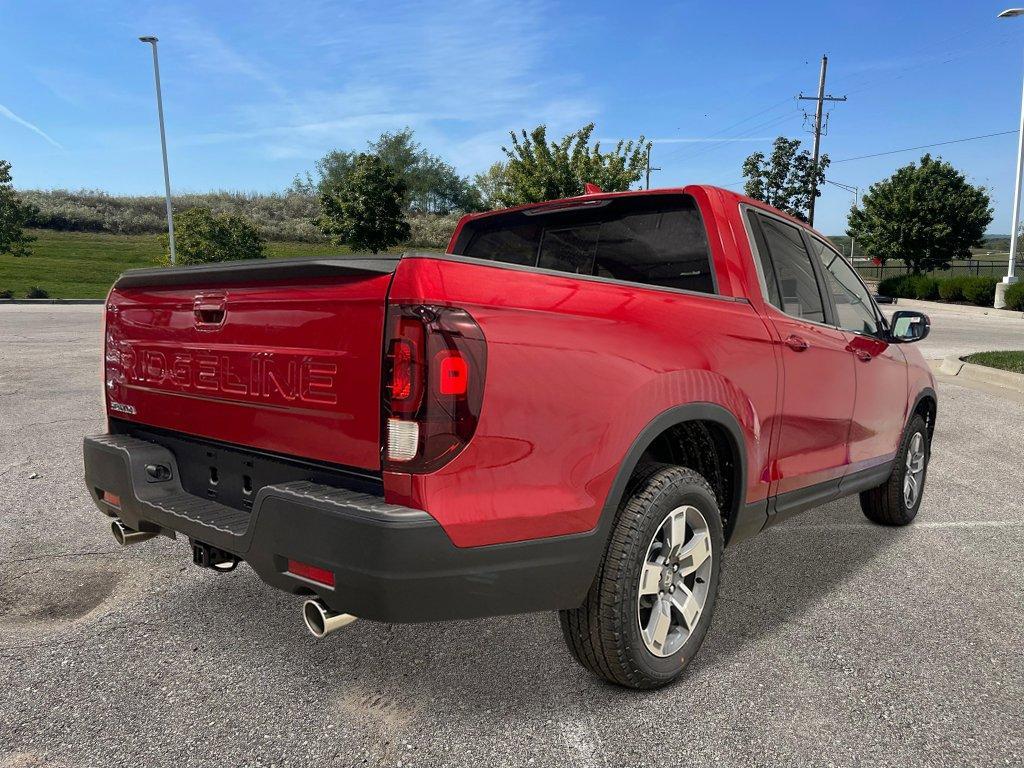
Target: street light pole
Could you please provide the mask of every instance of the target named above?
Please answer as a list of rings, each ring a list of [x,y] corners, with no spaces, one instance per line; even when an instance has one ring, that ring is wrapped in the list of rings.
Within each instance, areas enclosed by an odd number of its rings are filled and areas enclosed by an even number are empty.
[[[165,188],[165,198],[169,240],[170,264],[175,266],[176,260],[174,230],[169,172],[163,112],[157,48],[158,37],[154,36],[143,36],[138,39],[144,43],[151,44],[152,50],[156,94],[162,153]]]
[[[1007,274],[996,288],[994,308],[1005,308],[1005,293],[1008,286],[1017,283],[1018,279],[1015,275],[1015,262],[1017,251],[1019,218],[1020,212],[1022,171],[1024,163],[1024,82],[1022,83],[1021,109],[1018,136],[1017,158],[1013,202],[1013,216]],[[1024,8],[1011,8],[1000,13],[997,18],[1011,18],[1024,14]]]

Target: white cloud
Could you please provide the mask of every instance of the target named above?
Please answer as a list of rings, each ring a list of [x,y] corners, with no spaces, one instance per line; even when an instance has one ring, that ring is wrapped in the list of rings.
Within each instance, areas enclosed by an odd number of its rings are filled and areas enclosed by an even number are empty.
[[[499,146],[508,142],[508,130],[547,123],[553,132],[576,129],[599,111],[587,85],[550,66],[545,55],[568,34],[563,29],[556,38],[546,17],[551,10],[536,0],[511,8],[499,0],[480,0],[458,5],[437,1],[399,2],[389,3],[386,15],[372,3],[301,5],[281,19],[278,6],[257,4],[251,11],[257,26],[276,17],[277,41],[301,41],[301,46],[268,41],[274,48],[261,57],[261,46],[248,37],[230,45],[206,22],[193,17],[175,19],[172,35],[176,49],[186,48],[191,64],[215,76],[229,76],[260,83],[263,89],[238,89],[245,99],[228,101],[216,116],[219,126],[171,141],[182,146],[245,141],[268,158],[317,157],[332,148],[360,148],[383,131],[412,127],[419,141],[467,173],[484,168],[500,156]]]
[[[2,104],[0,104],[0,114],[20,125],[35,133],[52,145],[57,148],[62,150],[65,148],[36,125],[20,117]]]

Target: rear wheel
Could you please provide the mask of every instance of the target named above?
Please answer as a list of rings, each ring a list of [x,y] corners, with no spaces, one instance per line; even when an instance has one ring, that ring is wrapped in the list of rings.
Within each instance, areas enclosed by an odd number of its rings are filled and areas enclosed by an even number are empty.
[[[930,446],[926,422],[920,415],[915,415],[907,426],[889,478],[885,484],[860,494],[860,503],[865,516],[873,522],[884,525],[901,526],[909,524],[916,517],[921,503],[930,455]]]
[[[560,612],[561,627],[570,650],[581,665],[612,682],[635,688],[654,688],[674,681],[694,656],[708,630],[715,604],[724,543],[722,521],[714,494],[704,478],[690,469],[661,465],[645,466],[617,517],[600,569],[582,607]]]

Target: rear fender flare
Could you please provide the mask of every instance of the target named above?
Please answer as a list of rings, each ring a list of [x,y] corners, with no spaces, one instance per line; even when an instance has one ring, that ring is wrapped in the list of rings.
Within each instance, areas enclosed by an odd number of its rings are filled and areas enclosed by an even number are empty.
[[[724,427],[729,438],[734,460],[734,486],[736,490],[732,503],[732,507],[728,512],[730,524],[725,533],[727,543],[734,524],[746,499],[747,467],[747,458],[743,432],[736,417],[721,405],[705,402],[697,402],[675,406],[663,412],[651,420],[637,436],[620,464],[602,510],[599,525],[599,538],[603,550],[618,510],[623,500],[628,483],[642,456],[658,436],[668,429],[681,423],[693,421],[710,421]]]

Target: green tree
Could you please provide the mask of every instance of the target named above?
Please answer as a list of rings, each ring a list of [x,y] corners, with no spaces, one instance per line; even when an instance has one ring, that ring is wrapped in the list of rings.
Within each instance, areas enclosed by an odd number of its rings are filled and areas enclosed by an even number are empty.
[[[500,161],[492,164],[487,171],[477,174],[474,178],[474,186],[479,197],[481,208],[485,210],[501,207],[500,201],[507,185],[506,165]]]
[[[743,175],[747,179],[744,189],[746,195],[769,204],[803,221],[807,220],[811,198],[820,196],[820,188],[830,161],[827,155],[821,155],[816,167],[808,150],[799,151],[801,141],[780,136],[775,139],[771,156],[767,158],[762,152],[756,152],[747,157],[742,166]]]
[[[355,158],[351,172],[334,187],[321,191],[320,198],[321,215],[317,222],[323,231],[337,243],[347,245],[355,250],[368,250],[375,254],[405,240],[410,236],[410,227],[403,214],[403,202],[406,192],[406,182],[377,154],[360,154]]]
[[[970,184],[964,175],[948,163],[925,154],[920,161],[900,168],[890,177],[872,185],[862,200],[862,207],[851,209],[847,232],[867,254],[883,263],[893,259],[902,259],[914,274],[948,268],[951,260],[969,258],[971,247],[983,243],[985,229],[993,219],[988,190]]]
[[[176,261],[179,266],[227,261],[264,258],[265,241],[254,225],[242,216],[230,214],[213,214],[208,208],[194,207],[174,215]],[[164,238],[165,260],[169,264],[169,250],[168,239],[165,234]]]
[[[34,206],[23,203],[13,188],[10,163],[0,159],[0,254],[9,254],[16,257],[26,256],[31,253],[30,245],[35,239],[23,230],[36,211]]]
[[[445,214],[455,211],[471,211],[480,209],[479,195],[467,178],[459,176],[455,169],[439,157],[428,152],[415,140],[413,130],[407,127],[400,131],[383,133],[374,141],[368,142],[368,153],[378,155],[404,182],[403,207],[408,213],[436,213]],[[333,150],[317,161],[314,174],[297,177],[293,183],[293,190],[309,194],[321,194],[344,185],[346,177],[352,173],[359,153],[342,150]]]
[[[612,152],[602,152],[600,142],[589,143],[595,125],[591,123],[555,142],[548,142],[545,125],[541,125],[530,132],[511,133],[512,148],[501,147],[507,158],[504,173],[504,181],[494,201],[504,207],[580,195],[584,194],[584,185],[589,182],[597,185],[606,191],[623,191],[639,180],[646,166],[646,158],[650,145],[642,135],[637,142],[619,140]]]

